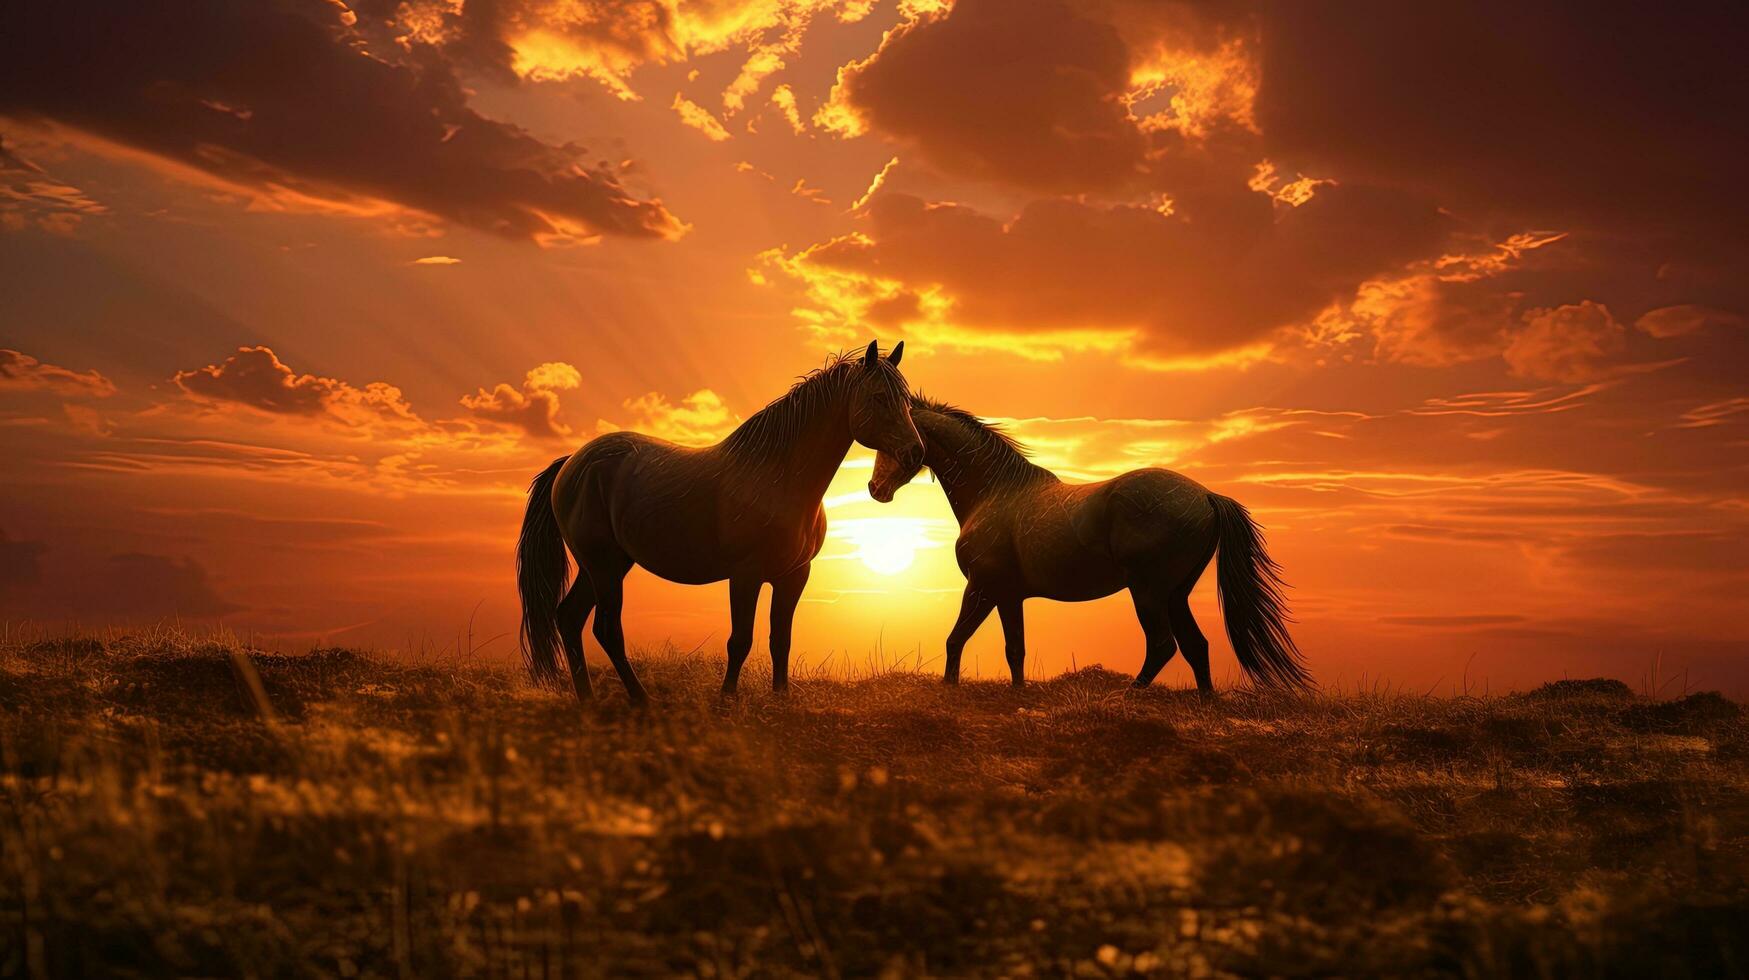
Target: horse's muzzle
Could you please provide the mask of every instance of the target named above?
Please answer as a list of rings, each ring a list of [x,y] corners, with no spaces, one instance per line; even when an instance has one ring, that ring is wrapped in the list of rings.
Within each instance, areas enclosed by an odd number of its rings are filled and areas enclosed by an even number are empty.
[[[870,495],[876,502],[889,503],[895,498],[895,487],[877,485],[876,481],[871,480],[868,484],[868,488]]]

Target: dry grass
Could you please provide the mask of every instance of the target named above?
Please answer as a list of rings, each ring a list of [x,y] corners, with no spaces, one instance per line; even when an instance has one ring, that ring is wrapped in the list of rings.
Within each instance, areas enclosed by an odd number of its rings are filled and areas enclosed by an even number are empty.
[[[0,654],[0,975],[935,975],[1045,974],[1742,975],[1748,967],[1749,732],[1736,705],[1710,694],[1651,702],[1612,682],[1564,682],[1527,695],[1479,699],[1334,694],[1295,701],[1232,691],[1209,703],[1182,691],[1127,692],[1124,677],[1089,669],[1017,692],[990,682],[946,690],[931,677],[889,671],[858,681],[812,679],[784,700],[756,691],[725,707],[714,699],[719,664],[676,657],[641,662],[658,709],[631,713],[608,676],[595,680],[603,701],[590,711],[488,666],[400,664],[340,649],[283,657],[168,633],[7,643]]]

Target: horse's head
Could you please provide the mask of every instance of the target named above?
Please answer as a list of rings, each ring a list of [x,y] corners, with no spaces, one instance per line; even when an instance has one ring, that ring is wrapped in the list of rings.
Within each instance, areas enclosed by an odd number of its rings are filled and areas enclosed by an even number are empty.
[[[878,502],[885,503],[893,501],[898,488],[908,484],[924,466],[924,452],[919,451],[914,459],[904,460],[881,450],[876,456],[873,476],[868,485],[870,496]]]
[[[851,434],[856,442],[875,450],[879,457],[888,456],[913,466],[912,473],[922,466],[923,444],[911,418],[909,390],[898,368],[903,351],[903,341],[896,345],[887,357],[881,358],[876,343],[871,342],[858,368],[859,373],[852,387],[849,408]]]
[[[877,451],[872,478],[868,485],[870,496],[879,503],[892,502],[898,488],[908,484],[925,465],[927,449],[925,444],[920,443],[915,453],[910,455],[896,454],[885,451]]]

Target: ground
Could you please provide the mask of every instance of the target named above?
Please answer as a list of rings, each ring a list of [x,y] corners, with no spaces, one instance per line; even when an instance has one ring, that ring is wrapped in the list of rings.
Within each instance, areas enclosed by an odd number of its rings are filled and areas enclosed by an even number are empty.
[[[1462,975],[1735,976],[1749,968],[1749,730],[1737,705],[1710,693],[1653,700],[1616,681],[1562,681],[1527,693],[1481,698],[1333,692],[1296,698],[1230,691],[1208,700],[1184,690],[1128,691],[1127,678],[1092,668],[1018,691],[986,681],[951,689],[922,674],[869,668],[861,680],[804,673],[788,698],[773,697],[757,673],[733,704],[715,698],[721,663],[673,654],[640,658],[656,706],[633,711],[609,675],[596,675],[596,706],[529,685],[516,669],[451,659],[412,663],[338,649],[285,656],[241,649],[234,640],[161,632],[0,642],[0,975],[518,975]]]

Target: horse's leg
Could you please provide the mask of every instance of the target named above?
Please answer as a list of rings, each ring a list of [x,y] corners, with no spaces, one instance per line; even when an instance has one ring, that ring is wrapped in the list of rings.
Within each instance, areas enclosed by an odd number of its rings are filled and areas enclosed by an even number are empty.
[[[1006,658],[1011,672],[1012,683],[1016,688],[1024,685],[1025,644],[1023,606],[1021,599],[1012,599],[998,603],[998,611],[1004,633]]]
[[[769,643],[772,661],[772,685],[775,692],[786,691],[788,686],[788,670],[794,614],[812,569],[810,563],[773,582]]]
[[[1175,593],[1168,604],[1171,631],[1193,671],[1199,691],[1212,694],[1213,687],[1209,664],[1209,644],[1192,616],[1188,601],[1188,590]]]
[[[596,606],[593,632],[613,664],[633,704],[647,704],[648,697],[626,656],[621,616],[623,603],[623,580],[632,564],[624,555],[599,558],[592,556],[585,566],[596,600]]]
[[[995,602],[984,593],[968,584],[962,596],[962,603],[958,618],[946,640],[946,662],[944,682],[948,684],[959,683],[963,648],[995,607]]]
[[[557,613],[560,633],[575,692],[579,701],[589,701],[593,696],[584,656],[582,632],[594,604],[594,595],[587,574],[580,574],[559,605]]]
[[[1130,590],[1137,617],[1143,628],[1146,640],[1146,650],[1144,662],[1133,684],[1134,688],[1147,688],[1172,657],[1176,650],[1171,625],[1169,600],[1154,589],[1142,583],[1134,583]]]
[[[730,578],[731,632],[727,642],[728,663],[721,691],[722,695],[732,695],[736,692],[740,672],[752,646],[759,591],[763,583],[757,578]]]

